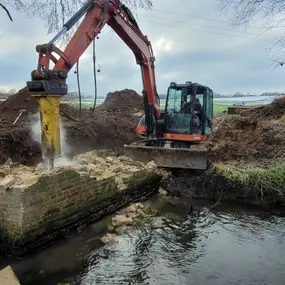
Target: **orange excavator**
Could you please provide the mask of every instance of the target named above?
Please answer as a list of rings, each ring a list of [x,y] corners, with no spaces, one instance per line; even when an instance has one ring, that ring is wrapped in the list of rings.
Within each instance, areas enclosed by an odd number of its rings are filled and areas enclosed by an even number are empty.
[[[59,107],[62,97],[67,94],[68,88],[66,81],[68,73],[78,61],[80,57],[92,42],[94,47],[96,38],[106,24],[110,26],[133,52],[137,63],[141,68],[143,88],[142,94],[144,103],[144,115],[138,124],[137,134],[141,139],[137,142],[124,146],[125,155],[139,161],[147,162],[153,159],[159,166],[175,168],[202,169],[207,167],[207,153],[204,143],[211,134],[213,110],[213,92],[209,87],[188,81],[184,84],[171,82],[167,94],[164,111],[160,107],[160,99],[157,93],[155,75],[154,57],[150,41],[141,31],[135,19],[129,9],[118,0],[88,0],[77,13],[72,16],[64,25],[61,31],[48,43],[36,46],[36,50],[39,54],[37,69],[31,73],[31,81],[26,82],[31,94],[40,105],[42,140],[43,157],[49,162],[50,167],[54,168],[54,159],[61,154],[60,129],[60,116]],[[83,16],[85,16],[63,52],[53,44],[66,32],[72,28]]]

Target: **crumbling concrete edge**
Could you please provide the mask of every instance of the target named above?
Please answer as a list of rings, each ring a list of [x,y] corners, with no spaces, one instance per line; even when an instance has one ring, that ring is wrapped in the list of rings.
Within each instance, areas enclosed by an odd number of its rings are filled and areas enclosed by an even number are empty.
[[[39,228],[36,234],[34,231],[21,236],[22,237],[10,235],[6,231],[0,232],[0,241],[2,238],[2,245],[4,242],[5,249],[2,253],[5,255],[9,255],[15,258],[21,258],[26,256],[33,252],[41,250],[54,243],[58,240],[67,236],[78,229],[83,228],[92,223],[97,221],[110,214],[112,214],[131,203],[142,201],[153,194],[158,191],[162,176],[155,172],[150,172],[145,170],[134,174],[130,180],[126,189],[119,191],[114,195],[103,200],[90,206],[86,211],[79,213],[74,213],[74,215],[68,217],[62,225],[61,223],[58,227],[54,227],[50,230]]]

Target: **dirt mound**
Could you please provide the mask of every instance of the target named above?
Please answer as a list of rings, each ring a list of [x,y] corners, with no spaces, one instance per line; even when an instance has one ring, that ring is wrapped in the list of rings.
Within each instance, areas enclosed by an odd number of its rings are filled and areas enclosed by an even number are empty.
[[[66,120],[63,120],[63,124],[66,132],[66,142],[70,148],[70,153],[73,153],[76,148],[77,153],[94,149],[112,149],[119,154],[123,154],[123,146],[137,140],[135,129],[139,120],[142,115],[143,107],[143,102],[142,97],[132,90],[125,89],[125,90],[113,92],[108,94],[104,103],[95,109],[93,116],[85,122],[79,122],[79,123]],[[62,105],[62,109],[66,110],[70,114],[74,117],[77,117],[79,111],[67,105]],[[91,112],[86,110],[81,115],[82,119]],[[69,153],[68,148],[66,153]]]
[[[143,108],[143,99],[135,91],[126,89],[108,94],[104,104],[96,108],[93,116],[86,121],[82,122],[77,122],[71,121],[62,115],[62,124],[64,128],[64,133],[65,139],[62,141],[63,151],[67,156],[72,156],[76,154],[95,149],[112,149],[118,154],[122,154],[124,144],[128,144],[136,140],[135,128],[142,114]],[[0,125],[1,129],[0,138],[0,163],[4,163],[9,156],[14,161],[20,162],[24,164],[32,164],[41,160],[40,143],[35,141],[32,135],[31,127],[34,123],[31,114],[36,114],[38,110],[37,102],[29,95],[25,87],[0,106]],[[74,118],[78,119],[79,110],[65,103],[61,103],[61,110],[66,112]],[[11,125],[18,115],[21,109],[26,109],[27,111],[15,125]],[[90,112],[90,110],[82,110],[81,118],[85,118]]]
[[[285,151],[285,123],[280,120],[261,120],[252,118],[252,113],[248,116],[232,116],[218,117],[214,119],[214,124],[213,135],[208,144],[208,147],[210,151],[210,159],[213,161],[224,161],[240,159],[245,160],[271,159],[281,157]]]
[[[24,88],[20,90],[15,94],[11,96],[5,101],[0,105],[0,117],[2,120],[13,121],[17,118],[18,115],[21,110],[25,109],[27,111],[22,116],[26,118],[27,114],[34,114],[38,112],[38,104],[31,96],[27,88]]]
[[[41,162],[42,151],[41,153],[41,147],[40,143],[32,139],[31,131],[27,127],[8,124],[3,124],[3,122],[0,126],[0,164],[5,163],[9,157],[13,162],[17,162],[22,164],[31,165]]]
[[[129,110],[130,109],[135,109],[142,110],[143,108],[143,101],[142,96],[138,95],[134,90],[127,89],[123,89],[125,90],[108,93],[106,99],[104,103],[98,107],[98,110],[106,111],[111,112],[120,112],[124,111],[125,112]]]
[[[285,97],[281,97],[281,98],[276,99],[270,104],[262,106],[248,110],[243,111],[242,115],[252,119],[280,119],[284,114],[285,116]]]

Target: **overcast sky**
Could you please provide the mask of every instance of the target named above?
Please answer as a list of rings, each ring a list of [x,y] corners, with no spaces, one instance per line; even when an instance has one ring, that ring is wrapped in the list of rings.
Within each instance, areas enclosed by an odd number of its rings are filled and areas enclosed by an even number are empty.
[[[147,35],[152,44],[155,58],[157,88],[159,94],[165,93],[170,81],[183,82],[189,80],[210,86],[216,92],[222,94],[230,94],[238,92],[257,94],[267,91],[285,91],[285,70],[280,67],[273,70],[276,65],[272,65],[272,55],[278,57],[278,53],[268,50],[275,42],[279,35],[283,35],[283,29],[277,28],[262,34],[265,29],[262,25],[262,21],[256,23],[246,31],[242,28],[232,28],[229,23],[230,14],[221,14],[217,9],[217,0],[187,0],[154,0],[154,6],[152,11],[137,10],[136,15],[138,23],[143,33]],[[37,66],[37,54],[34,46],[47,42],[53,35],[47,36],[47,31],[43,22],[38,19],[28,19],[11,10],[15,22],[10,22],[4,12],[0,10],[0,75],[0,88],[20,88],[25,86],[26,81],[30,79],[30,72]],[[107,25],[103,30],[97,43],[97,61],[101,67],[101,71],[98,75],[98,88],[99,94],[104,96],[107,92],[127,88],[134,89],[141,94],[142,86],[140,70],[131,51]],[[83,92],[87,94],[93,94],[93,82],[91,46],[83,56],[80,62],[81,87]],[[69,86],[69,91],[77,91],[76,75],[70,71],[68,80]]]

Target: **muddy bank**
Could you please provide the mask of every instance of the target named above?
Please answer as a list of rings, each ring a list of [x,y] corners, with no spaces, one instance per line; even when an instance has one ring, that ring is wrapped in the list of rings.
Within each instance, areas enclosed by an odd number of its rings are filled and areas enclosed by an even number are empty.
[[[62,139],[63,147],[62,151],[66,156],[71,157],[74,155],[95,149],[111,149],[118,154],[123,154],[123,145],[132,142],[136,140],[135,128],[140,118],[143,114],[143,104],[142,97],[132,90],[126,89],[107,94],[104,104],[97,107],[92,117],[86,121],[82,122],[75,122],[66,118],[66,113],[76,119],[79,117],[79,110],[66,103],[61,103]],[[39,112],[37,102],[29,95],[28,91],[25,87],[0,105],[0,164],[5,162],[9,157],[15,162],[27,165],[34,165],[41,162],[41,145],[39,133]],[[90,110],[83,109],[80,114],[81,119],[89,115]],[[15,125],[12,124],[22,110],[26,110]]]
[[[188,198],[205,199],[222,202],[231,201],[244,203],[252,205],[271,206],[284,206],[285,196],[285,98],[281,98],[268,105],[245,111],[241,115],[225,116],[221,116],[214,119],[213,135],[207,144],[210,166],[206,172],[197,174],[194,172],[175,173],[163,183],[163,187],[172,195]]]

